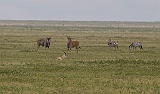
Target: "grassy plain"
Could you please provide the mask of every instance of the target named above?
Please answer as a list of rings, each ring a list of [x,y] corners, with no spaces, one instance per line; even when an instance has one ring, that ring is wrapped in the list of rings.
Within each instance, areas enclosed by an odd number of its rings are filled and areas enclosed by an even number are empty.
[[[160,33],[160,22],[79,22],[57,21],[0,21],[0,93],[3,94],[121,94],[159,94],[160,92]],[[71,51],[67,51],[66,44],[67,44],[67,39],[66,35],[71,36],[74,40],[78,40],[80,43],[81,49],[79,49],[79,53],[77,55],[75,49]],[[47,37],[51,37],[51,47],[45,50],[42,46],[37,53],[36,46],[36,40],[40,38],[44,38]],[[135,41],[141,41],[143,45],[143,51],[138,49],[134,51],[129,51],[128,48],[129,44]],[[111,49],[107,47],[107,40],[111,39],[119,42],[119,50]],[[56,60],[56,57],[63,54],[62,50],[67,52],[67,57],[65,60],[61,61]]]

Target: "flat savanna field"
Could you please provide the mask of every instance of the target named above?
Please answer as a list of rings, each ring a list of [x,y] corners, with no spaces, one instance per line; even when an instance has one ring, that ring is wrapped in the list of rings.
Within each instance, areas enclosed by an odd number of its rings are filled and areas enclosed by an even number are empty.
[[[59,21],[0,21],[0,94],[160,94],[160,22],[81,22]],[[68,52],[66,47],[67,41],[67,37],[65,36],[69,36],[75,40],[79,40],[81,48],[77,54],[75,48]],[[36,40],[40,38],[45,38],[47,37],[51,37],[51,44],[50,48],[45,50],[42,46],[37,52]],[[131,43],[136,41],[142,42],[143,50],[136,49],[136,50],[129,51],[128,47]],[[119,49],[109,48],[107,44],[108,39],[112,39],[114,41],[118,41],[119,45]],[[56,60],[56,57],[60,56],[63,54],[62,50],[67,53],[67,57],[63,60]]]

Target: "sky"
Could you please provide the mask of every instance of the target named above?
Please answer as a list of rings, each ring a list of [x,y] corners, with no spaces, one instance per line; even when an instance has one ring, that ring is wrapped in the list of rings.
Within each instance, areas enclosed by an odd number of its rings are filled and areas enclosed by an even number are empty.
[[[0,0],[0,20],[51,20],[70,21],[160,21],[160,0]]]

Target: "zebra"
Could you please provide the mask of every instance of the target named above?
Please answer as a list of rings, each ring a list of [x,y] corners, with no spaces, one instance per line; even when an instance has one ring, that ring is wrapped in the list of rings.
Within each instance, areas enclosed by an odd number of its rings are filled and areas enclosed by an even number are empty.
[[[129,47],[129,49],[130,51],[133,47],[133,51],[135,49],[136,51],[136,47],[139,47],[141,51],[143,48],[142,47],[142,43],[140,42],[132,42]]]
[[[117,48],[118,50],[118,41],[111,41],[111,39],[108,40],[108,45],[110,48],[113,47],[116,49]]]

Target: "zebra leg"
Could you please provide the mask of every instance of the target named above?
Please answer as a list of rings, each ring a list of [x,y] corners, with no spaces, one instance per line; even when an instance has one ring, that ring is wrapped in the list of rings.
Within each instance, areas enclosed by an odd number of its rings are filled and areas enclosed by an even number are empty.
[[[139,46],[140,50],[143,50],[142,46]]]
[[[137,49],[135,48],[137,47],[133,47],[133,50]]]

